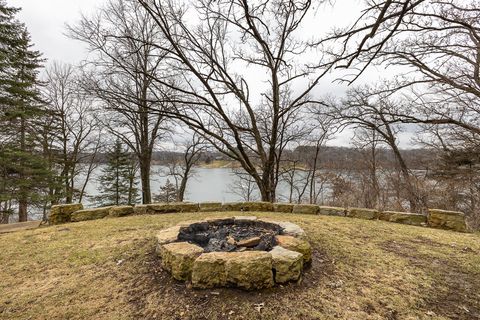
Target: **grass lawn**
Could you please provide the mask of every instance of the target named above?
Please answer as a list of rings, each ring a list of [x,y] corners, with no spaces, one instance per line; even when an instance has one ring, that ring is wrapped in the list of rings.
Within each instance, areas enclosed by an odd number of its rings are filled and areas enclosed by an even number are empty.
[[[232,216],[236,213],[172,214],[107,219],[49,227],[0,235],[0,319],[336,319],[480,319],[480,234],[467,234],[374,221],[336,217],[264,213],[254,215],[292,221],[304,228],[313,247],[313,263],[306,271],[301,282],[262,291],[250,292],[234,289],[195,290],[180,282],[175,281],[159,267],[159,260],[155,253],[155,234],[159,230],[184,220],[197,219],[209,216]]]

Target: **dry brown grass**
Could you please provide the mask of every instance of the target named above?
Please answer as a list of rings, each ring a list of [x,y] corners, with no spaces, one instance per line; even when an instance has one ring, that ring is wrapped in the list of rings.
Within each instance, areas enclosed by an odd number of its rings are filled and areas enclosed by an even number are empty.
[[[306,231],[314,249],[313,264],[306,272],[302,282],[257,292],[246,292],[235,289],[194,290],[182,283],[173,281],[170,276],[159,268],[159,261],[154,252],[156,231],[181,221],[209,216],[229,216],[233,213],[200,214],[196,213],[129,217],[70,224],[0,235],[0,319],[335,319],[480,319],[480,234],[466,234],[373,221],[334,217],[265,213],[256,215],[292,221],[302,226]]]

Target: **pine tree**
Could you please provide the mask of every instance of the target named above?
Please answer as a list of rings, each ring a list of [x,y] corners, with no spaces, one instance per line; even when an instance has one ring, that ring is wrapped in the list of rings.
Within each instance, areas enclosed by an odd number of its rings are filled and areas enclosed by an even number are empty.
[[[168,178],[165,184],[165,185],[160,187],[160,192],[159,194],[154,196],[154,201],[157,202],[175,202],[177,199],[178,190],[177,189],[170,181]]]
[[[0,0],[0,67],[0,71],[3,75],[9,69],[10,65],[9,61],[10,55],[12,48],[18,44],[18,37],[20,25],[15,19],[15,14],[20,10],[16,8],[7,7],[4,0]],[[4,77],[0,78],[0,83],[3,82]]]
[[[0,137],[0,153],[3,160],[2,176],[0,178],[5,180],[0,185],[5,186],[0,190],[1,196],[0,200],[8,201],[14,199],[18,205],[19,221],[26,221],[28,205],[41,202],[42,194],[48,183],[50,174],[46,163],[39,154],[38,143],[38,128],[41,124],[40,120],[43,113],[43,106],[39,88],[41,84],[38,78],[39,70],[42,66],[43,61],[39,52],[32,49],[31,39],[24,25],[15,20],[14,16],[18,9],[7,7],[2,0],[0,6]]]
[[[99,178],[99,182],[101,186],[100,195],[94,197],[95,202],[100,206],[134,204],[138,199],[139,195],[136,178],[137,165],[132,154],[125,150],[120,140],[117,140],[112,148],[107,155],[107,165],[102,169],[102,173]]]

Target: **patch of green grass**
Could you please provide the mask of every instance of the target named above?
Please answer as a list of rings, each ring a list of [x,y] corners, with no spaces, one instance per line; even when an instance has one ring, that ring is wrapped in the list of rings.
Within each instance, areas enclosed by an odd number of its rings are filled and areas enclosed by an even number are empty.
[[[169,274],[161,270],[158,258],[155,253],[155,234],[159,230],[185,220],[203,219],[208,216],[232,216],[236,213],[203,213],[138,216],[83,222],[0,235],[0,319],[336,319],[480,319],[480,234],[467,234],[374,221],[336,217],[270,213],[259,213],[254,215],[294,222],[303,227],[313,248],[313,261],[300,282],[256,292],[247,292],[236,289],[194,290],[183,283],[174,281]]]

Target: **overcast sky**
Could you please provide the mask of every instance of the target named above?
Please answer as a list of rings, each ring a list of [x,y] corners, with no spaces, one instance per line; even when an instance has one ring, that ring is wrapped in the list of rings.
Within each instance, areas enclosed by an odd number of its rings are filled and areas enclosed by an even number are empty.
[[[40,51],[47,60],[47,64],[53,61],[67,62],[74,64],[79,62],[86,57],[85,47],[79,42],[68,38],[65,34],[66,24],[75,24],[80,18],[82,14],[90,14],[108,0],[7,0],[8,5],[22,9],[17,18],[26,24],[36,48]],[[327,6],[320,7],[318,16],[309,24],[308,29],[321,32],[329,29],[334,25],[348,25],[359,14],[361,0],[337,0],[334,8]],[[345,89],[331,84],[329,80],[320,83],[319,91],[339,94]],[[387,74],[381,70],[373,70],[363,77],[362,82],[370,82]],[[332,143],[338,145],[348,145],[351,139],[351,132],[347,131],[337,137]],[[410,135],[402,135],[400,140],[403,147],[409,146]]]
[[[51,61],[56,60],[66,62],[75,63],[81,61],[85,56],[85,51],[83,46],[78,42],[72,40],[65,36],[65,25],[68,23],[73,23],[79,20],[81,13],[89,14],[105,1],[103,0],[7,0],[8,4],[22,9],[18,16],[21,21],[25,23],[32,36],[33,41],[37,49],[43,53],[44,57]]]

